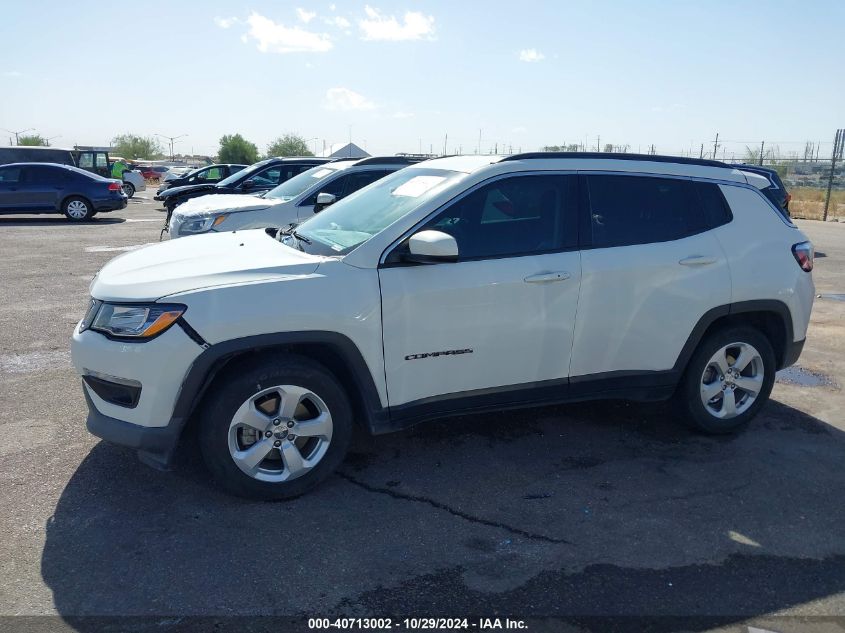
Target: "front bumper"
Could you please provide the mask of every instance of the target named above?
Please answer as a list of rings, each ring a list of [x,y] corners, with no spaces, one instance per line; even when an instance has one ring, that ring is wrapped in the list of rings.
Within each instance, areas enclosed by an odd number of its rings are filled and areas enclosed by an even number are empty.
[[[84,392],[89,411],[86,426],[89,432],[107,442],[136,450],[141,461],[157,469],[166,470],[171,464],[185,421],[180,418],[174,418],[164,427],[144,427],[105,415],[97,409],[87,389]]]

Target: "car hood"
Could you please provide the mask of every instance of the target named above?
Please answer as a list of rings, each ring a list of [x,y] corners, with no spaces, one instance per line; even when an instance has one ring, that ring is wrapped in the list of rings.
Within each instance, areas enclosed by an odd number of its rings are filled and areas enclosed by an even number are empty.
[[[234,194],[225,195],[219,194],[211,194],[190,199],[178,207],[175,213],[179,216],[206,216],[223,212],[235,212],[261,210],[285,203],[282,199],[261,198],[254,195]]]
[[[247,282],[264,281],[311,274],[325,258],[307,254],[279,243],[263,229],[199,235],[150,245],[124,254],[108,262],[93,279],[90,288],[91,296],[99,300],[127,302],[153,301],[172,294],[203,288]]]
[[[215,184],[193,184],[195,185],[172,186],[163,192],[162,191],[162,196],[171,196],[202,191],[212,191],[217,188]]]

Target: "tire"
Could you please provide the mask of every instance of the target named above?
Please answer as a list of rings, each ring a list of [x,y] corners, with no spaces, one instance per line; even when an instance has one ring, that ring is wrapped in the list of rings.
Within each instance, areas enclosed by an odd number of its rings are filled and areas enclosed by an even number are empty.
[[[128,198],[132,198],[135,194],[136,190],[133,184],[129,182],[123,182],[122,187],[124,192]]]
[[[332,373],[321,365],[301,356],[286,355],[278,357],[267,357],[238,367],[213,384],[199,411],[198,430],[200,448],[207,467],[219,484],[229,492],[242,497],[266,500],[290,499],[308,491],[330,475],[343,460],[351,439],[353,426],[352,411],[347,395]],[[297,435],[292,442],[289,434]]]
[[[91,219],[95,212],[92,203],[88,200],[82,197],[74,196],[65,200],[62,205],[62,211],[69,221],[76,222],[83,222]]]
[[[752,327],[729,327],[710,334],[700,343],[689,362],[675,396],[675,405],[686,422],[695,429],[708,434],[731,434],[743,429],[756,415],[768,399],[774,383],[776,367],[774,351],[767,337]]]

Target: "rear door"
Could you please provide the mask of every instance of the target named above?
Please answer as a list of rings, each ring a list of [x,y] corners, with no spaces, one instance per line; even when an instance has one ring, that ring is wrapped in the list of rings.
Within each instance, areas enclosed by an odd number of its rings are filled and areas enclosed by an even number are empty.
[[[6,211],[10,211],[21,208],[22,190],[23,184],[22,179],[24,175],[22,166],[4,166],[0,168],[0,209]]]
[[[63,192],[67,171],[59,168],[43,165],[41,166],[29,166],[25,168],[25,183],[27,207],[34,210],[58,210],[58,203]]]
[[[711,308],[729,304],[731,299],[731,278],[726,258],[712,230],[715,221],[705,209],[695,185],[690,179],[636,175],[592,173],[581,177],[582,189],[586,194],[582,222],[586,227],[582,257],[582,281],[572,353],[570,382],[575,393],[579,383],[589,392],[591,379],[622,380],[621,386],[635,386],[639,378],[671,382],[662,372],[672,369],[686,341],[699,319]]]

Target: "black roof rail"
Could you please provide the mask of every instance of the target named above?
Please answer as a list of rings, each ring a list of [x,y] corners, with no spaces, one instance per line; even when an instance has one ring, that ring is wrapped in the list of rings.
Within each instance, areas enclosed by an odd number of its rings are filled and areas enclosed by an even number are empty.
[[[723,162],[714,160],[672,156],[644,154],[601,152],[532,152],[528,153],[510,155],[503,158],[501,162],[517,160],[544,159],[555,159],[559,158],[574,159],[590,159],[623,160],[656,162],[684,164],[725,168],[733,168],[733,166]]]
[[[426,158],[405,156],[386,156],[382,157],[367,157],[359,160],[354,164],[357,166],[379,164],[411,164],[427,160]]]

